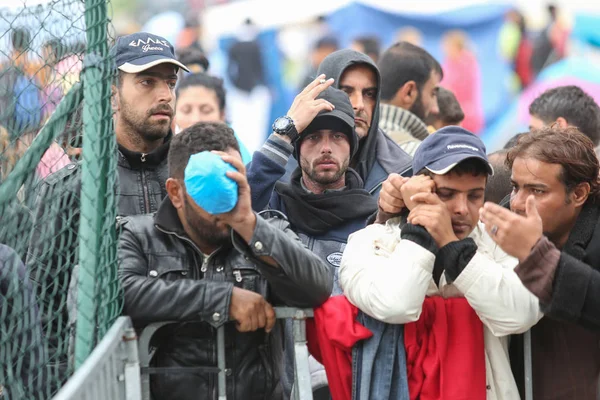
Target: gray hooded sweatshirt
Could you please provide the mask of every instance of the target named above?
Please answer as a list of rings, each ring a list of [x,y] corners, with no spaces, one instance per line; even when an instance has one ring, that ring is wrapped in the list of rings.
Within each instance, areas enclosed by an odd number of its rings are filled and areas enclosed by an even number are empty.
[[[378,195],[382,183],[390,173],[398,173],[405,176],[412,176],[412,158],[379,128],[381,76],[378,69],[370,57],[359,52],[349,49],[344,49],[335,52],[326,57],[318,68],[317,75],[325,74],[327,78],[335,78],[334,85],[339,89],[340,79],[347,68],[359,64],[365,64],[372,68],[376,75],[378,91],[370,128],[367,136],[360,141],[359,149],[353,158],[351,164],[352,168],[356,170],[364,181],[364,188],[374,195]]]

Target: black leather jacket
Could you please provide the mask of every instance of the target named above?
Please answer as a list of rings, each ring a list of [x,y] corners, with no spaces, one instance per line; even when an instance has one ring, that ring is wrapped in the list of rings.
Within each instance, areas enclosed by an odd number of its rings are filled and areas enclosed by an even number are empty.
[[[62,364],[66,363],[67,311],[66,302],[69,282],[74,266],[78,264],[78,237],[80,213],[81,179],[81,165],[73,162],[45,179],[39,186],[33,223],[26,263],[40,303],[44,305],[41,309],[41,317],[47,337],[51,362]],[[118,200],[117,218],[133,215],[156,212],[166,194],[165,183],[168,176],[167,157],[171,135],[153,153],[145,154],[130,151],[119,146],[117,170],[118,174],[118,187],[114,189],[119,193]]]
[[[300,307],[315,307],[324,302],[330,295],[333,283],[333,270],[324,264],[320,258],[304,247],[299,238],[290,230],[288,222],[281,218],[264,219],[259,215],[251,244],[245,243],[236,233],[232,233],[231,243],[220,248],[209,256],[205,256],[186,235],[171,200],[166,197],[155,216],[145,215],[123,219],[118,255],[120,266],[119,274],[124,292],[124,313],[132,318],[137,329],[152,322],[175,320],[182,323],[163,328],[154,344],[158,347],[152,365],[164,367],[199,366],[215,366],[217,361],[216,344],[216,329],[229,321],[230,298],[234,286],[260,293],[272,304]],[[282,365],[282,326],[280,320],[273,331],[267,335],[263,329],[248,333],[239,333],[232,323],[226,325],[226,366],[233,370],[227,378],[227,399],[281,399],[282,393],[279,378]],[[216,399],[217,375],[208,373],[153,375],[151,381],[152,395],[157,400]],[[271,256],[280,267],[273,267],[261,262],[259,256]]]

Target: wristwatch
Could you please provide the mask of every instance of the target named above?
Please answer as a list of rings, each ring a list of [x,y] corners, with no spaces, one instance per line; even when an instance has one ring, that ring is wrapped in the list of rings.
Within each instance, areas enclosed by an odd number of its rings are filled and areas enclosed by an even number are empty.
[[[278,134],[287,136],[291,139],[292,143],[296,141],[300,136],[295,126],[294,121],[290,117],[286,116],[278,117],[274,122],[272,126],[273,131]]]

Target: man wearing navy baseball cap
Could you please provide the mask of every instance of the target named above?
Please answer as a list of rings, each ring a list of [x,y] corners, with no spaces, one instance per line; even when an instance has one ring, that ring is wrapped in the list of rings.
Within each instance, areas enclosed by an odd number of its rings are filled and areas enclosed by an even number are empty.
[[[167,156],[172,135],[171,126],[174,115],[175,91],[178,70],[187,68],[175,59],[172,45],[162,37],[146,33],[137,33],[118,38],[110,53],[116,64],[115,79],[112,89],[112,105],[114,113],[114,126],[118,147],[117,170],[119,174],[117,216],[122,217],[156,212],[166,194],[165,183],[168,177]],[[38,293],[39,301],[48,305],[42,315],[42,319],[49,344],[50,357],[57,365],[51,381],[58,383],[66,379],[67,363],[68,359],[62,337],[67,330],[67,303],[68,283],[71,277],[76,278],[73,266],[78,265],[78,254],[77,241],[69,240],[64,236],[79,231],[79,219],[72,216],[80,214],[74,207],[79,204],[81,185],[81,169],[79,163],[74,163],[51,175],[41,184],[34,219],[34,227],[27,258],[28,267],[39,282],[47,282],[37,287],[54,286],[56,290]],[[56,249],[70,242],[71,248],[63,248],[64,252],[49,255],[46,235],[39,235],[49,229],[53,230]],[[47,208],[57,201],[73,205],[62,209],[64,213],[51,213]],[[47,217],[51,214],[57,217],[51,221]],[[61,282],[62,287],[57,287],[57,282]]]
[[[422,312],[434,315],[443,303],[448,321],[462,321],[452,331],[448,322],[448,332],[444,333],[454,338],[468,338],[449,341],[445,354],[452,354],[453,351],[462,354],[460,363],[451,363],[454,371],[445,371],[444,362],[440,363],[437,376],[451,376],[456,379],[427,383],[428,385],[439,385],[442,394],[451,389],[460,398],[519,399],[519,393],[511,371],[508,353],[508,334],[522,333],[535,324],[541,317],[537,298],[526,290],[513,270],[518,261],[505,253],[492,240],[479,220],[479,210],[484,202],[484,192],[488,176],[494,173],[487,159],[484,143],[477,136],[458,126],[445,127],[425,139],[414,154],[413,169],[417,175],[406,179],[398,175],[389,179],[381,190],[379,208],[398,215],[382,223],[374,224],[350,236],[341,264],[339,283],[350,302],[357,306],[372,322],[376,321],[382,331],[385,324],[415,323],[405,327],[405,344],[409,348],[415,336],[409,334],[416,324],[420,338],[433,332],[419,320]],[[415,390],[428,390],[424,387],[415,388],[410,383],[420,379],[415,376],[408,376],[407,385],[411,396],[418,396]],[[374,358],[373,363],[385,365],[386,360]],[[378,325],[369,323],[369,329],[376,332]],[[483,329],[482,341],[473,340]],[[420,364],[409,370],[413,371],[423,368]],[[485,368],[485,374],[475,374]]]

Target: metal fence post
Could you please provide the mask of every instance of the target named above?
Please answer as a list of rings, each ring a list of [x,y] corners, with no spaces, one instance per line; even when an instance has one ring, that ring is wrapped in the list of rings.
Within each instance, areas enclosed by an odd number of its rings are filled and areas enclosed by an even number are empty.
[[[137,336],[135,330],[132,328],[127,328],[123,336],[123,341],[125,342],[127,358],[124,369],[125,387],[126,396],[127,400],[142,400],[140,364],[139,360],[137,342]]]
[[[75,367],[79,367],[91,352],[94,346],[97,335],[96,330],[99,323],[97,316],[98,311],[97,303],[101,288],[97,281],[102,257],[102,251],[109,246],[116,246],[116,240],[111,240],[110,236],[116,237],[116,233],[106,229],[105,221],[110,219],[113,230],[116,211],[107,200],[107,190],[114,190],[108,185],[111,161],[111,141],[116,140],[111,133],[110,79],[106,79],[107,73],[110,69],[106,58],[108,54],[107,31],[107,13],[106,0],[85,0],[85,16],[88,51],[83,73],[84,93],[85,102],[83,111],[84,131],[82,156],[81,205],[79,233],[79,252],[80,270],[78,286],[77,304],[78,316],[76,326]],[[103,269],[117,266],[102,265]],[[106,325],[112,321],[101,321]]]
[[[532,349],[531,336],[531,329],[524,333],[524,357],[525,385],[525,400],[533,400],[532,377],[532,354],[531,347]]]

